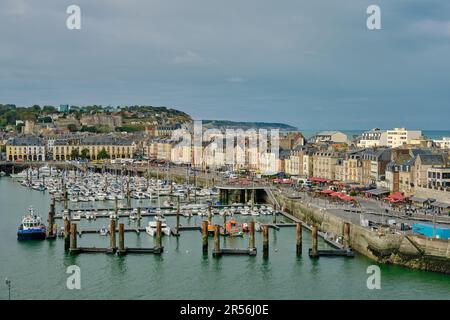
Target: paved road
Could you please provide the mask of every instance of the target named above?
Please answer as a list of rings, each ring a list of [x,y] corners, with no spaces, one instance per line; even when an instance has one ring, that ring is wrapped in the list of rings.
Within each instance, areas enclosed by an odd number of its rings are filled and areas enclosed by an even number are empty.
[[[394,210],[384,203],[373,199],[369,199],[361,197],[356,197],[360,205],[356,207],[348,204],[331,202],[326,198],[316,198],[305,192],[299,192],[286,188],[281,188],[283,194],[290,197],[298,197],[306,204],[321,209],[325,209],[337,216],[356,224],[360,224],[361,213],[363,218],[378,223],[387,223],[388,219],[392,219],[399,223],[405,223],[409,225],[419,222],[433,223],[433,217],[429,215],[415,214],[411,217],[407,216],[403,211]],[[448,226],[450,223],[449,217],[445,216],[436,216],[437,225],[444,225]],[[384,212],[387,208],[388,213]]]

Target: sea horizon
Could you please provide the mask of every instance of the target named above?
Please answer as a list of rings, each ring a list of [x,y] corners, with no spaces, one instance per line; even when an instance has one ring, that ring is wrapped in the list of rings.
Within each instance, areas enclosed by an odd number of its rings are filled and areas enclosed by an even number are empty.
[[[355,135],[357,136],[362,134],[364,132],[369,130],[371,129],[365,129],[367,130],[362,129],[358,130],[354,129],[333,129],[311,130],[304,130],[298,129],[301,131],[305,138],[309,138],[313,136],[317,133],[323,131],[338,131],[342,132],[348,136],[350,138],[351,138]],[[450,137],[450,130],[421,130],[423,135],[431,139],[438,140],[443,138],[444,137]],[[383,130],[387,130],[385,129],[380,129]],[[421,129],[416,129],[419,130]]]

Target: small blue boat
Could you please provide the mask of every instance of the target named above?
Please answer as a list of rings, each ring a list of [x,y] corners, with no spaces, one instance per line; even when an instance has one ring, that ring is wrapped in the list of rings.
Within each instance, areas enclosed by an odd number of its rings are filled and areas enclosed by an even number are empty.
[[[29,209],[29,214],[23,217],[22,222],[17,231],[18,240],[46,240],[46,229],[45,225],[41,221],[41,217],[34,213],[34,210],[31,206]]]

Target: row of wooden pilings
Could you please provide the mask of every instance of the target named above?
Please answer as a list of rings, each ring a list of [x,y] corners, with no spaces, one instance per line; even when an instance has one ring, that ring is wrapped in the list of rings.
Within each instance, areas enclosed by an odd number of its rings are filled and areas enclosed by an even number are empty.
[[[247,253],[250,255],[256,255],[255,236],[255,222],[251,221],[249,224],[249,243],[248,252],[244,249],[240,250],[236,250],[224,251],[220,245],[220,226],[216,224],[214,227],[214,245],[213,256],[218,257],[224,253]],[[310,254],[311,257],[318,257],[318,225],[312,225],[312,246]],[[202,250],[204,254],[208,254],[208,231],[209,221],[205,219],[202,224]],[[269,255],[269,225],[263,225],[262,233],[263,239],[263,257],[267,258]],[[299,257],[302,253],[302,225],[299,221],[296,225],[296,252]],[[344,226],[344,240],[349,238],[349,225],[347,222]],[[348,239],[347,241],[346,246],[348,246]]]
[[[117,253],[120,255],[125,254],[128,252],[139,251],[150,253],[163,253],[162,238],[162,232],[161,221],[158,220],[156,223],[155,244],[154,248],[142,249],[143,250],[135,249],[130,249],[125,247],[125,239],[124,235],[125,229],[123,222],[118,224],[118,230],[116,227],[116,219],[110,219],[110,229],[109,227],[110,243],[108,249],[98,249],[99,252],[104,251],[110,253]],[[73,223],[68,219],[64,219],[64,249],[72,253],[76,253],[80,251],[89,251],[93,252],[95,250],[84,249],[86,248],[80,249],[77,244],[77,224]],[[118,247],[116,240],[116,229],[118,234]]]
[[[214,244],[213,257],[219,257],[225,254],[241,254],[256,255],[255,234],[255,221],[249,222],[249,244],[248,249],[235,249],[231,250],[221,249],[220,240],[220,225],[214,225]],[[124,234],[124,224],[120,223],[118,227],[118,248],[116,245],[116,219],[110,219],[110,243],[109,252],[113,253],[124,254],[126,253]],[[64,246],[66,251],[74,252],[78,252],[77,239],[77,224],[71,223],[69,219],[64,219]],[[154,253],[162,253],[163,250],[162,243],[161,221],[157,221],[155,239]],[[319,256],[318,251],[318,226],[312,225],[312,245],[310,255],[313,258]],[[202,250],[204,254],[208,254],[208,232],[209,220],[204,220],[202,224]],[[263,240],[263,257],[268,259],[269,253],[269,225],[264,225],[262,230]],[[302,251],[302,223],[296,223],[296,254],[301,257]],[[344,223],[344,247],[348,248],[349,230],[349,223]]]

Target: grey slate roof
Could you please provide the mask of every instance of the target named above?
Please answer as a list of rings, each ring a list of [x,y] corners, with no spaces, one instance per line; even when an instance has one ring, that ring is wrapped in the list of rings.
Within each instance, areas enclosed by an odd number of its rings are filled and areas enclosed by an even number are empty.
[[[419,157],[421,161],[421,164],[426,165],[438,165],[443,164],[445,163],[443,155],[439,154],[421,154],[417,156]]]

